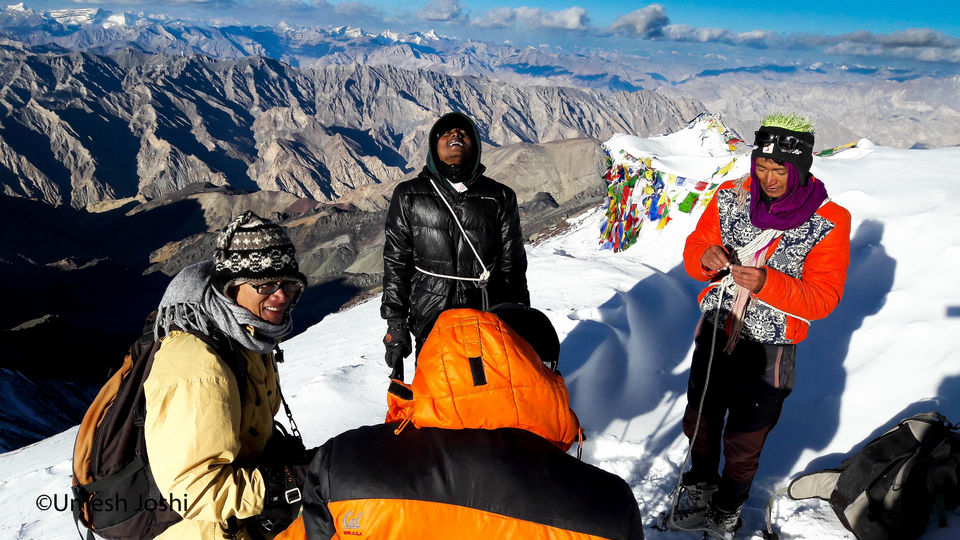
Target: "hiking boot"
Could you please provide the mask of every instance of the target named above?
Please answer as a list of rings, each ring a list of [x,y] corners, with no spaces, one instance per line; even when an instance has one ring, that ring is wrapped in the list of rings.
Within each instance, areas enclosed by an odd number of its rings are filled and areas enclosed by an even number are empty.
[[[741,527],[742,523],[740,516],[742,505],[733,511],[727,511],[712,505],[707,512],[702,528],[706,530],[703,536],[704,540],[717,538],[725,540],[732,540],[736,531]]]
[[[697,482],[697,483],[681,485],[679,494],[676,503],[673,508],[672,519],[668,518],[666,524],[668,528],[676,530],[691,529],[702,527],[713,496],[717,489],[717,484],[705,482]]]

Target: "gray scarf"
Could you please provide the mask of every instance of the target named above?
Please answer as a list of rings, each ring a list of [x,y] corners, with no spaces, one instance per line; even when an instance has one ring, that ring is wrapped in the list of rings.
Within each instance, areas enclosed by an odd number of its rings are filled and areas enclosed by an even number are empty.
[[[248,350],[265,354],[272,351],[280,338],[288,334],[292,328],[292,321],[288,311],[284,316],[283,323],[276,325],[266,322],[215,289],[210,283],[214,261],[205,261],[185,268],[171,281],[161,300],[154,329],[158,339],[168,334],[172,326],[210,336],[217,330]]]

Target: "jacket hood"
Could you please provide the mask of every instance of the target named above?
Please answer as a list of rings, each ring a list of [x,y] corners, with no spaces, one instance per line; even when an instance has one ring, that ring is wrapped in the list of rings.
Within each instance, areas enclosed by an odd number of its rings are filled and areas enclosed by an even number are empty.
[[[562,377],[546,367],[532,347],[494,314],[472,309],[451,309],[441,314],[428,337],[418,358],[416,371],[412,384],[406,385],[394,380],[388,395],[388,422],[402,420],[412,422],[417,428],[434,427],[449,429],[483,429],[516,428],[527,430],[544,438],[566,451],[580,434],[579,420],[569,404],[569,394]]]
[[[472,163],[465,164],[465,169],[470,173],[465,177],[469,178],[468,184],[477,178],[484,171],[481,162],[481,151],[482,147],[479,130],[473,120],[465,114],[458,112],[444,114],[432,127],[429,134],[426,167],[436,178],[443,178],[438,169],[437,164],[440,163],[436,148],[437,141],[442,132],[456,126],[468,128],[474,143],[474,152]]]

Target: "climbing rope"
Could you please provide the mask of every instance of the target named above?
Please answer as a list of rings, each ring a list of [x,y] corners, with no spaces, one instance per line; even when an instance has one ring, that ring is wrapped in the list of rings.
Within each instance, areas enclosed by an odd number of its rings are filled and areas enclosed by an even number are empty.
[[[688,528],[680,526],[674,522],[674,514],[683,480],[683,473],[691,458],[693,445],[699,431],[705,400],[709,386],[713,362],[715,355],[717,331],[719,324],[721,307],[723,303],[724,294],[728,292],[733,294],[737,286],[730,272],[718,282],[719,292],[713,320],[713,326],[710,352],[708,360],[704,385],[699,401],[696,421],[684,460],[680,468],[681,473],[678,477],[677,483],[671,492],[671,503],[669,513],[664,520],[662,514],[656,528],[662,530],[667,530],[667,524],[674,529],[690,531],[699,531],[704,529],[698,527],[694,528]],[[749,243],[741,248],[735,250],[738,260],[751,260],[758,251],[767,249],[772,242],[784,232],[769,229],[764,231]]]
[[[415,266],[416,270],[424,274],[439,278],[463,281],[476,282],[482,290],[483,310],[486,311],[489,309],[489,302],[487,294],[486,285],[490,277],[490,272],[466,232],[464,228],[446,197],[442,193],[436,184],[431,178],[430,182],[441,200],[447,208],[461,232],[463,237],[483,269],[479,276],[475,278],[469,277],[454,276],[435,273],[422,268],[419,266]]]
[[[714,357],[718,324],[714,324],[713,328],[710,353],[708,360],[704,385],[699,401],[697,418],[684,460],[680,468],[681,473],[678,477],[677,483],[671,492],[670,510],[666,518],[662,515],[655,528],[662,531],[669,530],[667,524],[674,529],[690,531],[703,530],[699,528],[684,528],[674,522],[674,513],[678,500],[683,478],[682,472],[686,469],[692,454],[692,448],[698,434],[705,400],[709,386],[711,369]],[[721,287],[714,321],[719,320],[720,307],[725,288]],[[732,283],[732,278],[729,274],[720,281],[729,279]]]

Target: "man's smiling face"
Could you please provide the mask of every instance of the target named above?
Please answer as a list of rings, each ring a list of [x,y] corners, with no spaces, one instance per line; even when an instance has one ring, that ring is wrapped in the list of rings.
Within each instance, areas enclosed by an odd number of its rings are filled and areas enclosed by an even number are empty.
[[[474,141],[467,130],[459,127],[455,127],[440,134],[437,144],[437,155],[440,160],[448,165],[461,165],[467,162],[473,157],[474,147]]]

